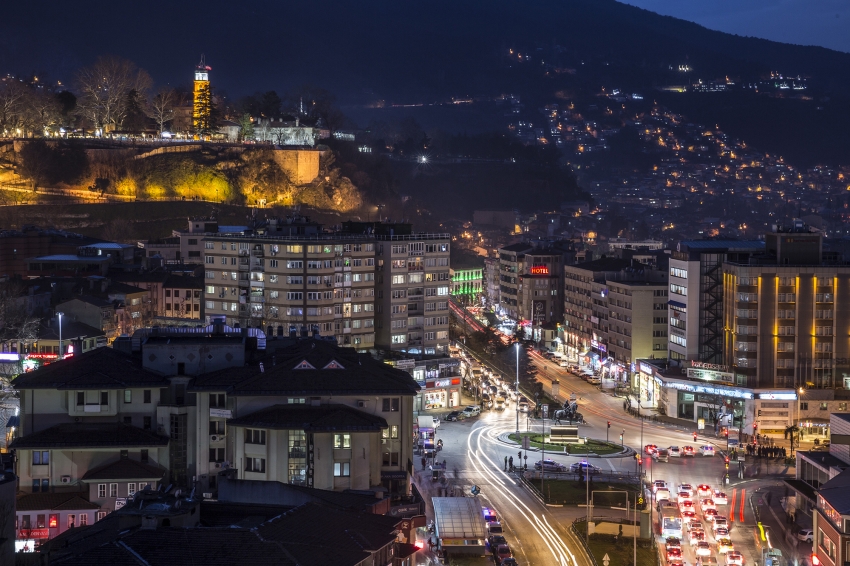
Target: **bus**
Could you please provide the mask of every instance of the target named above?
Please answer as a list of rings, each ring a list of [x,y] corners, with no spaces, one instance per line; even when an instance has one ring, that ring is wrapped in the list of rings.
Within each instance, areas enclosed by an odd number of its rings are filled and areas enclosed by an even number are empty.
[[[676,507],[664,505],[659,509],[660,515],[661,531],[662,537],[676,537],[681,539],[683,531],[683,521],[680,512]]]

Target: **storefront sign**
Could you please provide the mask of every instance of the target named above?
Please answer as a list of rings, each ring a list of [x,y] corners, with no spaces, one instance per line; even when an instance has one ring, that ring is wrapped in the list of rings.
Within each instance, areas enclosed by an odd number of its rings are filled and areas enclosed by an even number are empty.
[[[691,361],[691,367],[694,368],[727,372],[729,369],[729,367],[725,365],[714,364],[703,362],[695,361]]]
[[[232,418],[232,412],[231,410],[215,408],[210,408],[210,417],[224,418],[228,418],[228,419]]]
[[[794,393],[762,393],[758,394],[758,399],[773,400],[796,400],[798,396]]]
[[[49,529],[45,528],[38,528],[34,529],[27,529],[20,531],[25,533],[26,537],[32,539],[44,539],[49,538]]]
[[[684,391],[729,397],[743,399],[753,399],[753,394],[751,391],[722,387],[714,387],[699,385],[695,385],[669,381],[663,384],[664,386]]]
[[[642,373],[652,375],[653,371],[652,366],[646,363],[642,362],[639,363],[640,371]]]
[[[407,472],[402,470],[400,471],[395,471],[391,470],[389,471],[381,471],[381,479],[403,480],[407,479]]]
[[[530,273],[533,274],[548,275],[549,273],[549,268],[546,266],[532,266],[530,269]]]
[[[693,379],[705,381],[717,381],[730,383],[734,383],[734,374],[732,373],[714,370],[704,369],[687,368],[687,375],[689,379]]]
[[[439,364],[439,368],[441,369],[453,367],[459,367],[460,363],[460,361],[456,359],[452,359],[446,361]]]
[[[701,418],[697,420],[698,430],[704,430],[705,428],[705,419],[703,418]]]
[[[396,506],[391,508],[389,514],[391,516],[410,516],[421,513],[421,502],[416,504],[411,504]]]
[[[607,346],[603,343],[596,340],[591,340],[591,346],[601,352],[607,352]]]
[[[415,360],[411,359],[402,359],[394,361],[394,366],[399,369],[411,369],[415,367]]]
[[[116,498],[115,503],[115,510],[117,510],[121,508],[126,505],[127,501],[127,498]]]
[[[440,380],[435,380],[433,383],[433,387],[436,388],[445,388],[450,386],[452,380],[450,379],[438,379]]]

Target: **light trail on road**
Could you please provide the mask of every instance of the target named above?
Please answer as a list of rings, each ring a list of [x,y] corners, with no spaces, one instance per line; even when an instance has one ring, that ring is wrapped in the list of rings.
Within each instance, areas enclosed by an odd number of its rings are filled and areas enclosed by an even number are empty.
[[[486,455],[481,446],[482,438],[486,433],[485,442],[494,442],[491,437],[498,433],[494,426],[484,426],[476,429],[467,437],[467,445],[470,461],[478,473],[491,480],[490,487],[496,489],[519,513],[538,534],[544,542],[559,566],[579,566],[575,556],[570,550],[553,527],[549,524],[544,512],[538,516],[516,493],[508,489],[507,482],[514,484],[514,479],[499,468],[499,464]],[[474,450],[472,436],[476,437]]]

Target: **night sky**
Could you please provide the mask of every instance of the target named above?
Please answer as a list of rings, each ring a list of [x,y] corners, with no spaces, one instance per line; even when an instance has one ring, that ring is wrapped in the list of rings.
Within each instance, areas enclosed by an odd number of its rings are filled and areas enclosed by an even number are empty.
[[[713,30],[801,45],[814,45],[850,53],[850,34],[847,30],[850,25],[850,3],[846,0],[630,0],[619,0],[625,3],[658,13],[694,22]]]

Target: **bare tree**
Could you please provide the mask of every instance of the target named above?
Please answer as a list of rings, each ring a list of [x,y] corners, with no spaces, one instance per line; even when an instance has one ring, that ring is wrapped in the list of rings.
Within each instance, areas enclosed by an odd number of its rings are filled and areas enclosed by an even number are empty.
[[[11,134],[18,126],[25,107],[25,103],[27,92],[27,88],[17,80],[13,79],[8,79],[0,83],[0,134],[7,135]]]
[[[148,114],[157,124],[158,128],[158,132],[161,137],[167,123],[171,122],[174,117],[174,108],[178,101],[178,96],[174,88],[162,87],[152,99],[148,109]]]
[[[26,106],[25,113],[25,125],[26,129],[34,134],[43,135],[45,131],[59,125],[61,117],[61,108],[59,103],[54,94],[42,91],[32,91],[25,99]]]
[[[99,57],[94,64],[78,71],[76,79],[80,96],[77,103],[77,113],[89,121],[94,128],[119,127],[126,116],[128,93],[134,89],[141,94],[145,93],[150,89],[152,81],[147,72],[137,67],[133,62],[113,56]]]
[[[5,343],[20,345],[19,351],[37,340],[40,321],[33,313],[28,302],[29,298],[26,286],[19,280],[12,279],[0,283],[0,344]],[[8,380],[20,373],[20,364],[9,364],[5,363],[0,366],[0,378]]]

